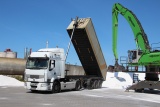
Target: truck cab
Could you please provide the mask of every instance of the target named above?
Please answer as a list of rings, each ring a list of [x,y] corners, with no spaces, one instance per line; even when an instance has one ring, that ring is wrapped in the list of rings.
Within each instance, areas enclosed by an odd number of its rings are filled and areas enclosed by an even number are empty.
[[[44,91],[60,92],[60,90],[67,89],[74,89],[76,84],[76,81],[72,81],[68,82],[64,81],[65,79],[65,58],[64,49],[60,48],[47,48],[45,49],[41,49],[36,52],[32,52],[29,56],[27,60],[25,72],[24,76],[25,82],[25,88],[30,90],[33,91],[37,90]]]

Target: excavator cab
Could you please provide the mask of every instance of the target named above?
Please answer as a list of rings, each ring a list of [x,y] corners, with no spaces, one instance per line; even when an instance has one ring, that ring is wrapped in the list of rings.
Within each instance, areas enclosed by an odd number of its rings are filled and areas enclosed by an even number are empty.
[[[128,53],[128,58],[126,57],[122,57],[124,56],[120,57],[120,61],[121,65],[118,64],[118,60],[115,61],[115,65],[114,66],[110,65],[108,68],[108,71],[112,71],[111,72],[115,71],[119,72],[117,71],[125,71],[128,69],[124,69],[126,68],[122,65],[124,64],[128,64],[126,65],[130,64],[133,65],[138,63],[138,61],[142,54],[143,53],[142,50],[137,49],[133,50],[129,50]]]
[[[128,53],[128,63],[133,64],[134,63],[138,63],[138,61],[142,54],[143,53],[142,50],[136,49],[138,50],[129,50]]]

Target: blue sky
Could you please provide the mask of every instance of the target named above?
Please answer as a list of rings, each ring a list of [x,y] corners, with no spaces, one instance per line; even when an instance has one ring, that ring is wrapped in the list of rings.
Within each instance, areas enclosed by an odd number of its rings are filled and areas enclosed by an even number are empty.
[[[7,48],[11,48],[13,51],[18,52],[18,57],[23,59],[24,55],[24,47],[32,48],[33,51],[37,51],[38,49],[46,47],[46,41],[49,41],[49,48],[57,46],[66,50],[68,45],[69,39],[66,29],[71,22],[71,18],[75,18],[77,16],[81,18],[91,17],[104,55],[107,65],[114,64],[114,58],[112,50],[112,7],[114,3],[119,3],[132,11],[137,16],[141,23],[144,30],[148,37],[150,43],[160,42],[160,37],[159,39],[160,31],[160,26],[159,28],[160,23],[159,18],[160,20],[160,5],[159,7],[160,1],[158,0],[0,0],[0,51],[4,51]],[[120,15],[119,16],[118,41],[118,56],[127,56],[127,50],[136,48],[134,37],[133,33],[127,21]],[[67,62],[72,64],[76,64],[81,65],[76,53],[72,44],[68,57]]]

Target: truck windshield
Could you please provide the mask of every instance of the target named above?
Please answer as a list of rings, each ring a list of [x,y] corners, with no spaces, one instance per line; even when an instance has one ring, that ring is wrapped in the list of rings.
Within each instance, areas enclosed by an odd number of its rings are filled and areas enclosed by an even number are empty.
[[[48,68],[48,64],[49,58],[28,58],[26,66],[27,69],[47,69]]]

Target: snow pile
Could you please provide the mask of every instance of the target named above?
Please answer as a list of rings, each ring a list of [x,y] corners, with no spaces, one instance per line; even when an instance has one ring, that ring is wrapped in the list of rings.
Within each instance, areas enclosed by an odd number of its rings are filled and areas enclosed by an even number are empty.
[[[0,86],[24,86],[24,83],[19,81],[16,79],[11,77],[0,75]]]
[[[125,89],[129,86],[133,84],[133,73],[117,72],[107,72],[106,79],[107,80],[103,82],[102,87],[106,87],[112,89]],[[0,86],[24,86],[24,83],[19,81],[16,79],[11,77],[0,75]],[[139,75],[138,76],[139,80],[144,80],[145,77],[145,73],[135,73]],[[160,79],[160,76],[159,77]]]
[[[129,73],[117,72],[107,72],[106,81],[103,82],[102,87],[105,87],[113,89],[124,89],[131,85],[132,85],[133,79],[133,73]]]
[[[106,87],[112,89],[125,89],[133,84],[133,75],[134,73],[117,72],[107,72],[106,79],[107,80],[103,82],[102,87]],[[138,79],[142,81],[143,80],[145,80],[145,73],[136,73],[134,74],[138,74]],[[159,77],[160,79],[160,74]]]
[[[103,82],[102,87],[105,87],[113,89],[125,89],[133,84],[133,73],[118,72],[107,72],[106,79],[107,80]],[[144,80],[144,77],[145,75],[141,73],[139,73],[138,76],[139,76],[139,80]]]

